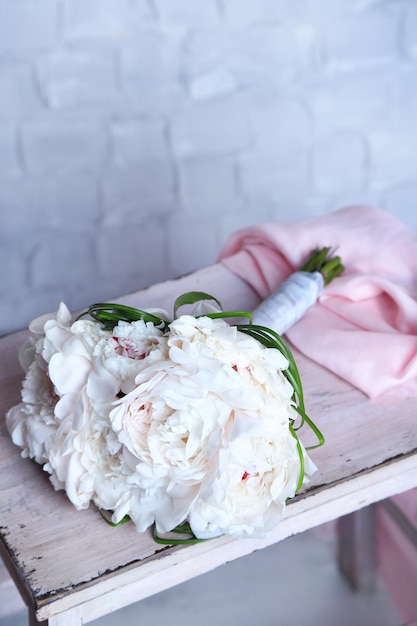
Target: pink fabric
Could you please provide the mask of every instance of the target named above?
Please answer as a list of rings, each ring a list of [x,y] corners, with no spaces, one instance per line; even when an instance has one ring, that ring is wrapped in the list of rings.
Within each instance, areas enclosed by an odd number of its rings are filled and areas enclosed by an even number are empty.
[[[236,232],[224,245],[219,258],[226,267],[248,283],[262,300],[272,293],[290,273],[298,268],[315,247],[331,246],[336,248],[346,268],[344,274],[324,289],[317,304],[296,324],[287,333],[288,338],[300,351],[345,379],[371,397],[387,392],[417,395],[417,235],[392,216],[379,209],[361,206],[343,208],[329,215],[294,223],[271,223],[253,226]],[[417,553],[387,516],[380,514],[378,530],[380,571],[403,620],[417,620]],[[396,497],[411,521],[417,524],[417,488]]]
[[[386,512],[378,509],[378,536],[377,553],[380,573],[388,588],[393,601],[398,609],[404,624],[415,624],[417,619],[417,549],[409,540],[404,533],[400,532],[394,522]],[[417,524],[417,489],[394,496],[392,499],[412,523]]]
[[[417,385],[417,234],[390,215],[376,208],[358,206],[345,208],[328,215],[293,223],[267,223],[237,231],[226,243],[220,253],[219,259],[226,267],[248,283],[262,300],[277,289],[282,280],[299,267],[315,247],[332,246],[341,257],[346,269],[343,275],[326,287],[315,306],[285,334],[300,351],[345,379],[371,397],[396,388],[397,393],[415,392]]]

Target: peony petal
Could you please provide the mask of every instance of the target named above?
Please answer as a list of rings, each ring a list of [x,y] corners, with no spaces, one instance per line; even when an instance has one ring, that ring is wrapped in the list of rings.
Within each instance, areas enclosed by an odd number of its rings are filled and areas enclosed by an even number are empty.
[[[75,355],[65,356],[59,352],[53,355],[49,364],[49,373],[51,380],[56,388],[58,393],[62,395],[66,393],[80,391],[86,384],[88,375],[91,370],[91,361],[81,356]]]

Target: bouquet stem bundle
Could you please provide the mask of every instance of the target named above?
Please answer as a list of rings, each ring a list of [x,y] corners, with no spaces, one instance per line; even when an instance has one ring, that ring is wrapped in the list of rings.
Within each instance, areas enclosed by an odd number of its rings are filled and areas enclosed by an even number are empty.
[[[323,288],[343,272],[344,267],[339,256],[331,256],[331,247],[324,247],[313,252],[302,266],[280,285],[279,289],[260,304],[253,313],[253,323],[266,325],[282,335],[306,314],[309,308],[315,304]]]

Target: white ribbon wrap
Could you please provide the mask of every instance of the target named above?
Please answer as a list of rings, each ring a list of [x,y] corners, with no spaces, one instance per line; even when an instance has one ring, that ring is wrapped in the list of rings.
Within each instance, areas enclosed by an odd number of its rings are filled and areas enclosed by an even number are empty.
[[[311,272],[297,271],[282,283],[277,291],[263,301],[253,312],[253,324],[267,326],[282,336],[288,329],[304,316],[308,309],[316,303],[318,297],[324,286],[324,280],[321,272]]]

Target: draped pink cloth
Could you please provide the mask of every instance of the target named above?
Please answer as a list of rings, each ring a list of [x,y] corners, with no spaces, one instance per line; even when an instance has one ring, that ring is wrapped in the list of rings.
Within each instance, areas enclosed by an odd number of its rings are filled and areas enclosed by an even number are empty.
[[[297,222],[276,222],[257,225],[237,231],[227,240],[218,257],[227,268],[249,284],[262,300],[277,289],[280,283],[301,265],[314,248],[328,246],[336,248],[346,268],[344,273],[323,290],[316,305],[286,333],[293,345],[310,358],[331,370],[372,398],[385,392],[417,395],[417,234],[391,215],[379,209],[365,206],[354,206],[341,209],[331,214]],[[380,554],[381,570],[404,619],[417,619],[417,551],[404,550],[396,529],[383,517],[380,524],[381,545],[387,548]],[[403,559],[403,570],[414,592],[407,592],[397,576],[391,576],[388,555]],[[397,498],[412,519],[417,523],[417,489]]]

